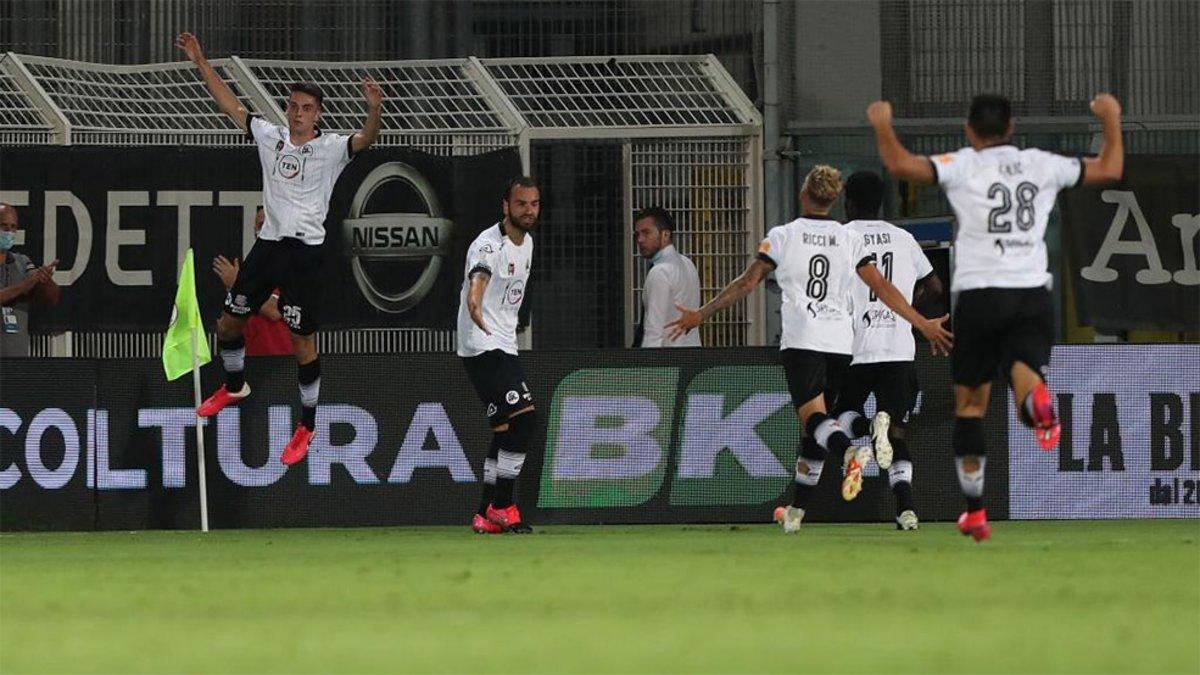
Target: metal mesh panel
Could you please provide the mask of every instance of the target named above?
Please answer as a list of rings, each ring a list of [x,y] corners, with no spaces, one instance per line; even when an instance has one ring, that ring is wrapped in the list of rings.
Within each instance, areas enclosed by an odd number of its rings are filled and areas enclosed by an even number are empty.
[[[747,123],[751,120],[716,86],[703,58],[664,60],[645,58],[614,58],[609,59],[484,61],[489,72],[531,126],[551,128],[585,128],[589,127],[727,125]]]
[[[36,57],[22,57],[25,66],[64,114],[72,127],[73,143],[142,144],[194,142],[199,138],[211,145],[235,144],[243,142],[244,132],[235,129],[228,119],[218,111],[195,69],[190,63],[121,67],[82,63]],[[231,77],[225,62],[215,62],[214,67],[249,111],[256,109],[237,81]]]
[[[753,250],[755,233],[752,221],[748,139],[636,140],[631,147],[631,207],[633,211],[653,205],[665,207],[677,219],[675,239],[679,251],[693,260],[700,278],[702,301],[707,302],[744,270]],[[747,304],[742,302],[717,315],[700,329],[704,346],[732,346],[748,344],[749,320]],[[632,317],[641,317],[642,292],[648,265],[633,249],[632,254]]]
[[[380,84],[386,100],[383,113],[384,132],[428,132],[443,133],[466,132],[507,132],[512,125],[494,107],[481,89],[478,80],[467,71],[470,61],[464,60],[421,62],[301,63],[281,61],[245,61],[255,78],[260,81],[271,97],[281,103],[287,99],[289,83],[308,80],[321,87],[325,96],[322,125],[334,131],[355,131],[361,128],[365,110],[361,88],[361,79],[368,74]]]
[[[450,352],[455,350],[455,331],[451,329],[444,330],[424,329],[363,329],[320,332],[317,336],[317,350],[323,354],[355,354],[378,353],[388,354],[418,352]],[[91,358],[160,358],[165,334],[157,332],[141,333],[82,332],[70,334],[71,356]],[[31,339],[31,357],[60,356],[54,353],[53,336],[49,334],[32,334]],[[215,349],[216,341],[215,333],[209,333],[207,338],[210,349]]]
[[[534,234],[536,247],[527,298],[531,306],[533,343],[539,349],[620,347],[624,341],[623,286],[620,282],[624,253],[622,195],[622,147],[615,143],[541,142],[534,146],[535,172],[543,185],[542,224]]]

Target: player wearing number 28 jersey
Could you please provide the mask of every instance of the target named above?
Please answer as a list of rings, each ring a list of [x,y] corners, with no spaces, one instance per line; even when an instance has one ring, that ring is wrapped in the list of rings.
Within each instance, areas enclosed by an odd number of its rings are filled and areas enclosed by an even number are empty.
[[[1009,100],[995,95],[979,95],[972,101],[965,130],[970,145],[958,151],[927,158],[910,153],[898,140],[892,125],[890,103],[875,101],[867,110],[885,167],[895,178],[921,184],[940,184],[956,214],[955,259],[951,288],[957,295],[955,310],[956,343],[953,356],[956,417],[954,443],[959,481],[969,506],[959,519],[960,531],[980,541],[990,536],[982,499],[986,449],[982,421],[988,403],[991,381],[998,376],[1008,376],[1022,421],[1034,430],[1039,444],[1048,451],[1056,446],[1061,429],[1044,378],[1054,338],[1054,319],[1044,233],[1058,191],[1077,185],[1119,181],[1123,170],[1123,148],[1120,130],[1120,106],[1114,97],[1102,93],[1091,102],[1092,109],[1103,125],[1104,142],[1098,157],[1081,159],[1062,157],[1036,149],[1019,149],[1008,142],[1014,131]]]

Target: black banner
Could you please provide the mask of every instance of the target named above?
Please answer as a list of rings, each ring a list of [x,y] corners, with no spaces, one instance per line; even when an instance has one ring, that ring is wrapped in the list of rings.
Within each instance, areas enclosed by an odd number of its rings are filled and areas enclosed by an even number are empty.
[[[210,266],[216,254],[242,259],[254,240],[253,217],[261,198],[261,169],[255,149],[73,147],[0,148],[0,189],[5,200],[17,203],[25,242],[17,248],[39,263],[60,259],[56,280],[65,287],[59,307],[33,314],[34,331],[81,330],[163,331],[169,318],[182,254],[189,245],[195,249],[199,300],[206,323],[216,322],[225,292]],[[312,271],[325,279],[320,316],[325,327],[453,326],[465,249],[481,230],[499,220],[502,189],[521,170],[515,149],[468,157],[438,157],[415,151],[385,148],[368,151],[346,166],[333,192],[326,228],[323,269]]]
[[[775,349],[743,349],[533,352],[522,357],[538,410],[538,426],[517,491],[523,514],[533,524],[584,523],[769,522],[773,507],[788,499],[799,432]],[[288,469],[278,459],[299,412],[294,359],[279,357],[251,358],[246,365],[252,398],[222,413],[204,429],[211,524],[216,528],[428,524],[467,525],[479,494],[481,465],[491,436],[482,409],[457,357],[443,354],[324,356],[317,432],[307,460]],[[194,417],[189,378],[167,383],[157,360],[16,359],[4,361],[0,376],[0,526],[3,530],[197,528],[199,520]],[[950,445],[953,423],[948,360],[918,356],[925,393],[908,438],[915,459],[915,506],[924,520],[953,520],[962,508]],[[869,463],[862,493],[853,503],[841,500],[839,462],[831,460],[807,521],[891,521],[895,511],[886,476]],[[988,507],[994,519],[1008,515],[1005,397],[995,395],[989,415]],[[203,374],[205,392],[217,386],[218,368],[209,366]]]
[[[1174,156],[1134,155],[1126,157],[1123,181],[1116,186],[1079,188],[1063,192],[1063,209],[1070,270],[1075,289],[1081,323],[1108,332],[1139,329],[1183,331],[1200,330],[1200,187],[1200,171],[1195,155]]]

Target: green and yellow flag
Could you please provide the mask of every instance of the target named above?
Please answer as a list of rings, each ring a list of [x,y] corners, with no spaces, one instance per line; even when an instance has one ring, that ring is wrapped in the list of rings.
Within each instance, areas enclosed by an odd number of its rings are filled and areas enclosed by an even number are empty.
[[[167,380],[174,380],[193,370],[193,344],[192,331],[199,331],[195,342],[198,353],[196,363],[203,365],[211,361],[207,340],[203,333],[203,326],[196,296],[193,257],[193,252],[189,247],[179,277],[179,281],[170,323],[163,346],[162,358]]]

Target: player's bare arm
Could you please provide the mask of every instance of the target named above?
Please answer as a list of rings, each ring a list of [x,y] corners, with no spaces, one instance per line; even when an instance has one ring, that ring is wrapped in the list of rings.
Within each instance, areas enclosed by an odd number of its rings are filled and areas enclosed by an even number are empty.
[[[378,84],[368,75],[362,82],[362,88],[367,107],[367,116],[361,130],[352,136],[351,142],[354,153],[364,151],[372,145],[378,136],[381,125],[382,90]]]
[[[1093,112],[1102,124],[1102,146],[1097,157],[1083,159],[1083,183],[1087,185],[1101,185],[1119,181],[1123,174],[1124,151],[1121,130],[1121,106],[1115,97],[1107,93],[1101,93],[1094,98],[1090,105]]]
[[[472,276],[467,301],[469,314],[472,320],[485,334],[492,335],[485,323],[482,312],[482,301],[490,279],[490,274],[479,269]]]
[[[873,264],[866,264],[859,267],[857,271],[858,275],[883,303],[898,314],[921,332],[929,342],[933,353],[942,353],[948,355],[953,345],[953,334],[945,329],[944,324],[949,318],[948,314],[937,318],[927,319],[908,303],[901,292],[881,274]]]
[[[899,140],[893,127],[891,103],[887,101],[875,101],[867,108],[867,117],[875,131],[879,153],[887,172],[896,178],[919,184],[932,184],[937,180],[932,165],[927,157],[911,153]]]
[[[199,70],[205,84],[221,112],[230,118],[239,129],[245,130],[248,114],[232,91],[215,71],[204,55],[199,40],[192,34],[188,32],[182,32],[177,36],[175,44]]]
[[[676,306],[681,313],[680,317],[666,325],[668,340],[674,340],[697,327],[716,313],[749,295],[766,277],[774,268],[761,259],[755,259],[742,274],[731,282],[715,297],[698,310]]]

